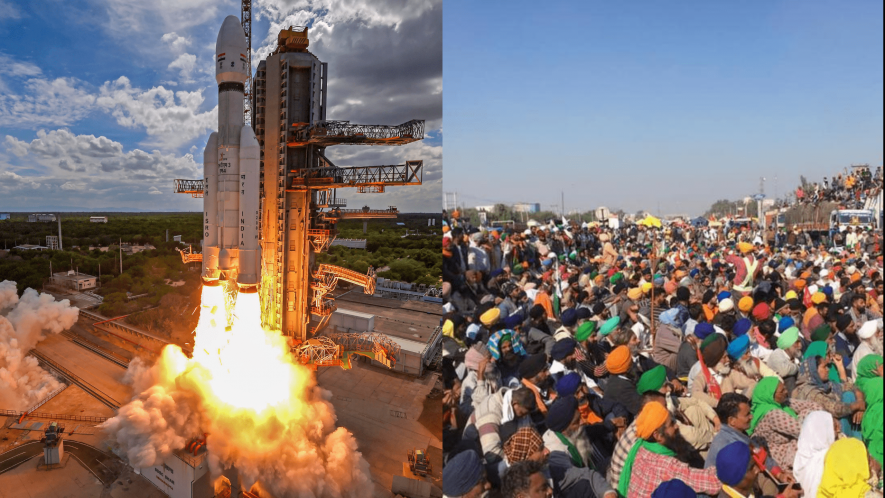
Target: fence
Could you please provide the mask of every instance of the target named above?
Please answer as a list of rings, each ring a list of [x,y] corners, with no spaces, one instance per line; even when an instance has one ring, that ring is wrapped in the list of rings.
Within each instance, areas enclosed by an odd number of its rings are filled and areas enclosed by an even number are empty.
[[[86,422],[102,423],[109,419],[106,417],[89,416],[77,415],[55,414],[36,412],[32,413],[27,413],[27,417],[53,419]],[[19,417],[26,412],[2,409],[0,409],[0,415]]]

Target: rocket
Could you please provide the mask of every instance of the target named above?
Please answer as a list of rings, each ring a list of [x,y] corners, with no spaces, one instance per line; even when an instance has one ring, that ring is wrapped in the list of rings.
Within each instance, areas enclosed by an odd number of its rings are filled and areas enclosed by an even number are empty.
[[[259,206],[259,145],[251,126],[244,123],[244,85],[252,68],[247,65],[247,41],[238,17],[228,16],[224,21],[217,37],[215,58],[216,78],[218,85],[218,131],[210,134],[204,153],[203,203],[204,225],[202,278],[206,285],[217,285],[222,277],[227,280],[235,279],[241,292],[256,292],[259,279],[259,247],[258,228]]]

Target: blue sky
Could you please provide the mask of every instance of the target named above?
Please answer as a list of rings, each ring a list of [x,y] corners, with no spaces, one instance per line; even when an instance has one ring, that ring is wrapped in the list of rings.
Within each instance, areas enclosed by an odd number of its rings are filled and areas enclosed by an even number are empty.
[[[459,203],[468,206],[505,202],[537,202],[549,210],[564,190],[566,210],[587,210],[603,205],[628,211],[699,214],[720,198],[737,199],[758,192],[759,177],[766,177],[765,190],[770,197],[796,187],[801,173],[813,182],[837,173],[854,163],[883,164],[883,48],[882,1],[629,2],[553,2],[540,7],[536,2],[476,2],[445,0],[444,45],[446,156],[444,191],[458,193]]]
[[[201,210],[201,201],[172,193],[172,178],[201,178],[204,145],[209,134],[217,128],[217,92],[212,61],[217,31],[226,15],[240,16],[238,0],[0,0],[0,211],[55,210]],[[399,164],[412,159],[425,160],[424,186],[389,188],[386,194],[341,194],[357,203],[380,208],[396,204],[403,212],[436,211],[441,203],[442,163],[442,0],[405,3],[401,0],[253,0],[253,64],[272,51],[279,28],[291,25],[310,25],[311,51],[330,66],[329,118],[369,124],[398,124],[411,119],[426,119],[428,139],[402,147],[337,146],[327,150],[327,156],[341,166]]]

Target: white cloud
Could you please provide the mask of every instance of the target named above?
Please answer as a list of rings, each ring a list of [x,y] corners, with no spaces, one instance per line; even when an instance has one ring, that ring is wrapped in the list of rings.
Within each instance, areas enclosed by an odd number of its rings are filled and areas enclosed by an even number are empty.
[[[150,137],[143,143],[168,148],[177,148],[202,135],[207,131],[217,126],[217,107],[205,112],[200,112],[200,108],[204,101],[202,90],[192,92],[182,91],[174,92],[161,86],[145,90],[133,87],[127,77],[121,77],[113,82],[106,82],[101,88],[97,103],[99,107],[110,112],[116,119],[118,124],[128,128],[143,128]]]
[[[95,102],[95,97],[82,88],[82,83],[74,78],[59,78],[52,80],[36,77],[24,81],[23,92],[17,94],[8,90],[0,93],[0,126],[17,127],[15,128],[52,125],[57,126],[68,126],[86,117],[91,111]]]
[[[179,75],[184,81],[184,83],[188,83],[193,82],[192,77],[192,73],[196,65],[196,56],[192,54],[184,53],[167,66],[170,69],[180,69]]]
[[[167,43],[174,52],[181,52],[190,44],[190,40],[173,32],[164,34],[161,38],[161,41]]]
[[[18,19],[22,18],[22,14],[18,7],[12,4],[5,0],[0,0],[0,20],[9,19]]]
[[[106,0],[106,8],[108,15],[108,22],[105,27],[112,33],[122,38],[131,36],[132,31],[142,33],[158,29],[163,33],[182,33],[191,27],[200,25],[217,17],[220,8],[226,11],[237,12],[241,3],[230,0],[153,0],[149,1],[139,0]]]
[[[0,162],[0,203],[31,208],[45,205],[96,208],[123,206],[147,209],[200,209],[199,204],[172,193],[170,187],[174,178],[200,178],[202,167],[196,164],[192,154],[177,155],[137,149],[125,150],[122,144],[102,136],[78,135],[66,129],[50,130],[39,130],[35,139],[29,142],[7,136],[3,143],[4,148],[20,157],[19,165]],[[32,194],[34,188],[41,188],[45,195],[36,197]]]

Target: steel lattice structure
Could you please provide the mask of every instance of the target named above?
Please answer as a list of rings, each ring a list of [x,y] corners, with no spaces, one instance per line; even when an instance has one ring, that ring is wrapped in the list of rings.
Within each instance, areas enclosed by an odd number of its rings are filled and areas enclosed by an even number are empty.
[[[204,191],[204,183],[202,179],[197,180],[183,179],[174,179],[174,193],[190,194],[195,198],[202,198]]]
[[[288,143],[289,147],[302,146],[309,144],[324,146],[344,144],[384,145],[401,145],[424,139],[424,120],[413,120],[397,125],[373,125],[353,124],[348,121],[341,121],[323,120],[309,127],[305,126],[295,132],[293,137]]]
[[[380,349],[383,349],[391,360],[399,361],[400,347],[395,341],[382,334],[373,332],[355,333],[333,332],[325,332],[325,337],[327,337],[336,344],[340,345],[344,351],[371,351],[376,352]]]
[[[330,167],[293,170],[290,190],[301,190],[315,188],[328,188],[362,187],[372,186],[382,188],[386,186],[420,185],[423,180],[423,160],[408,161],[402,165],[363,166],[357,167]]]

